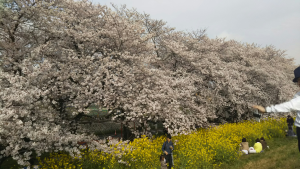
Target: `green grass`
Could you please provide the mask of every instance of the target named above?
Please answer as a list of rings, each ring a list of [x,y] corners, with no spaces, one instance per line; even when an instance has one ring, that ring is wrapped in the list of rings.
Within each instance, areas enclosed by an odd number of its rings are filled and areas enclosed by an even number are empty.
[[[248,169],[252,168],[259,169],[293,169],[298,168],[300,169],[300,153],[298,149],[298,142],[297,138],[293,138],[289,137],[287,138],[275,138],[272,140],[266,140],[270,149],[269,149],[262,153],[258,154],[253,154],[243,155],[238,161],[233,163],[234,164],[226,164],[222,165],[219,169]]]

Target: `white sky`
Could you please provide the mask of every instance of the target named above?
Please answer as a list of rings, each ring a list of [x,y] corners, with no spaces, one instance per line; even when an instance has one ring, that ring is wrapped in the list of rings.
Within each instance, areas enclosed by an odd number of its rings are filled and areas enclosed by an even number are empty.
[[[207,34],[210,38],[221,37],[226,37],[226,39],[234,39],[238,41],[249,43],[254,43],[264,47],[267,45],[274,45],[276,49],[286,50],[287,58],[294,58],[297,65],[300,65],[300,0],[242,0],[157,0],[91,0],[94,4],[98,3],[111,7],[110,3],[113,3],[119,6],[125,3],[128,8],[136,8],[138,12],[143,12],[150,14],[151,18],[166,21],[168,26],[174,27],[178,30],[184,30],[188,31],[207,28]]]

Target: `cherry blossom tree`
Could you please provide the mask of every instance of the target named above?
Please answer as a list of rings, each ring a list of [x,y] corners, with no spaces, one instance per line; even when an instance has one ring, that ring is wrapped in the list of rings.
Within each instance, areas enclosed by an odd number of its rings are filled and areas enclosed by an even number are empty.
[[[92,104],[96,104],[102,107],[107,107],[114,120],[127,121],[134,121],[145,130],[132,130],[137,137],[141,134],[151,135],[148,121],[164,121],[164,125],[172,135],[187,133],[195,129],[195,124],[205,127],[216,121],[229,120],[233,117],[238,121],[248,118],[252,114],[248,104],[266,104],[279,102],[289,99],[294,93],[296,88],[291,81],[295,65],[292,59],[284,59],[284,51],[277,50],[271,46],[262,48],[252,44],[242,44],[233,40],[227,41],[223,39],[210,39],[205,34],[205,30],[190,32],[177,31],[173,28],[167,27],[165,22],[151,19],[149,15],[139,13],[135,10],[131,10],[114,6],[114,10],[102,5],[94,5],[88,1],[58,0],[4,0],[0,9],[0,84],[0,143],[3,147],[0,152],[4,156],[11,156],[21,164],[26,164],[34,150],[38,155],[44,152],[55,150],[65,150],[74,155],[79,152],[77,141],[85,140],[91,142],[91,149],[97,148],[109,152],[109,148],[91,140],[98,139],[93,135],[88,135],[78,125],[78,120],[88,112],[87,108]],[[76,109],[70,116],[67,112],[66,105],[71,105]],[[119,109],[121,113],[114,111]]]
[[[145,30],[149,33],[155,34],[151,41],[155,47],[155,52],[161,60],[152,64],[163,70],[169,70],[180,75],[172,77],[181,77],[183,72],[188,74],[187,76],[193,77],[198,80],[184,85],[192,85],[198,89],[195,91],[191,91],[193,95],[197,96],[195,100],[199,105],[205,105],[207,111],[210,111],[219,118],[209,118],[209,122],[234,121],[239,121],[243,119],[249,119],[252,115],[252,111],[248,106],[249,104],[258,103],[264,104],[277,103],[290,99],[293,95],[297,88],[291,81],[293,77],[293,71],[296,66],[292,59],[285,59],[284,51],[277,50],[272,46],[267,46],[262,48],[254,44],[243,44],[233,40],[225,41],[225,39],[210,39],[205,35],[206,29],[189,32],[175,31],[175,29],[165,26],[166,23],[160,20],[152,20],[148,14],[138,14],[139,20],[143,20]],[[131,12],[138,13],[135,9],[130,10],[123,6],[119,8],[113,5],[119,15],[126,16]]]
[[[80,2],[66,1],[22,1],[6,1],[5,7],[1,12],[1,69],[1,143],[5,148],[0,152],[6,156],[10,155],[21,164],[25,164],[23,160],[28,160],[33,149],[38,155],[51,149],[64,150],[77,153],[79,149],[68,149],[74,147],[79,140],[90,140],[96,137],[79,134],[76,119],[86,112],[86,108],[93,103],[114,108],[120,106],[119,98],[118,93],[134,90],[131,86],[118,87],[120,80],[132,76],[137,79],[144,76],[139,63],[144,56],[151,60],[151,55],[146,55],[145,49],[152,47],[147,42],[148,36],[141,36],[143,29],[139,23],[133,23],[124,18],[120,17],[104,6],[93,6],[90,2],[84,1]],[[74,120],[70,120],[66,113],[66,103],[73,106],[79,111],[73,112]],[[20,155],[20,150],[27,150],[24,154]],[[122,88],[122,90],[113,90],[116,88]],[[136,52],[131,56],[130,51]],[[139,53],[139,57],[134,56]]]

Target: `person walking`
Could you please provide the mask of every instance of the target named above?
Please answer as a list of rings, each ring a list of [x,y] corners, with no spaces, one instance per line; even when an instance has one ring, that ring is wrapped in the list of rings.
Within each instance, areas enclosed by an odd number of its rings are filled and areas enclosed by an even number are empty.
[[[295,122],[297,138],[298,138],[298,148],[300,153],[300,92],[299,92],[295,94],[294,98],[289,101],[279,104],[270,106],[265,108],[265,107],[258,105],[254,105],[252,106],[253,108],[258,110],[262,113],[269,113],[274,112],[272,113],[284,112],[297,111],[297,116]],[[299,88],[300,86],[300,67],[299,67],[294,70],[295,79],[294,77],[293,82],[298,83]]]
[[[166,161],[168,164],[169,162],[168,168],[171,169],[171,168],[173,165],[173,153],[172,153],[174,149],[174,148],[173,144],[171,140],[171,136],[169,133],[167,136],[167,141],[165,141],[162,147],[162,150],[165,155]]]

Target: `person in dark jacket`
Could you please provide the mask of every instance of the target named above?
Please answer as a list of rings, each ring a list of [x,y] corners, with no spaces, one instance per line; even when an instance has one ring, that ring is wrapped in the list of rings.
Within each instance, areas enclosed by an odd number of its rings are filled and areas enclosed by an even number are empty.
[[[294,122],[293,118],[289,115],[287,117],[288,128],[291,129],[292,129],[292,127],[294,123]]]
[[[268,149],[267,143],[264,138],[265,137],[261,137],[260,140],[261,145],[262,143],[262,148],[263,152],[267,147]]]
[[[293,118],[289,115],[287,117],[288,131],[288,136],[294,136],[295,134],[293,130],[293,126],[294,122]]]
[[[174,148],[173,144],[171,140],[171,136],[169,133],[167,136],[167,141],[165,141],[162,147],[162,150],[165,155],[166,161],[168,164],[169,162],[168,168],[171,169],[171,168],[173,165],[173,156],[172,151],[173,153]]]

